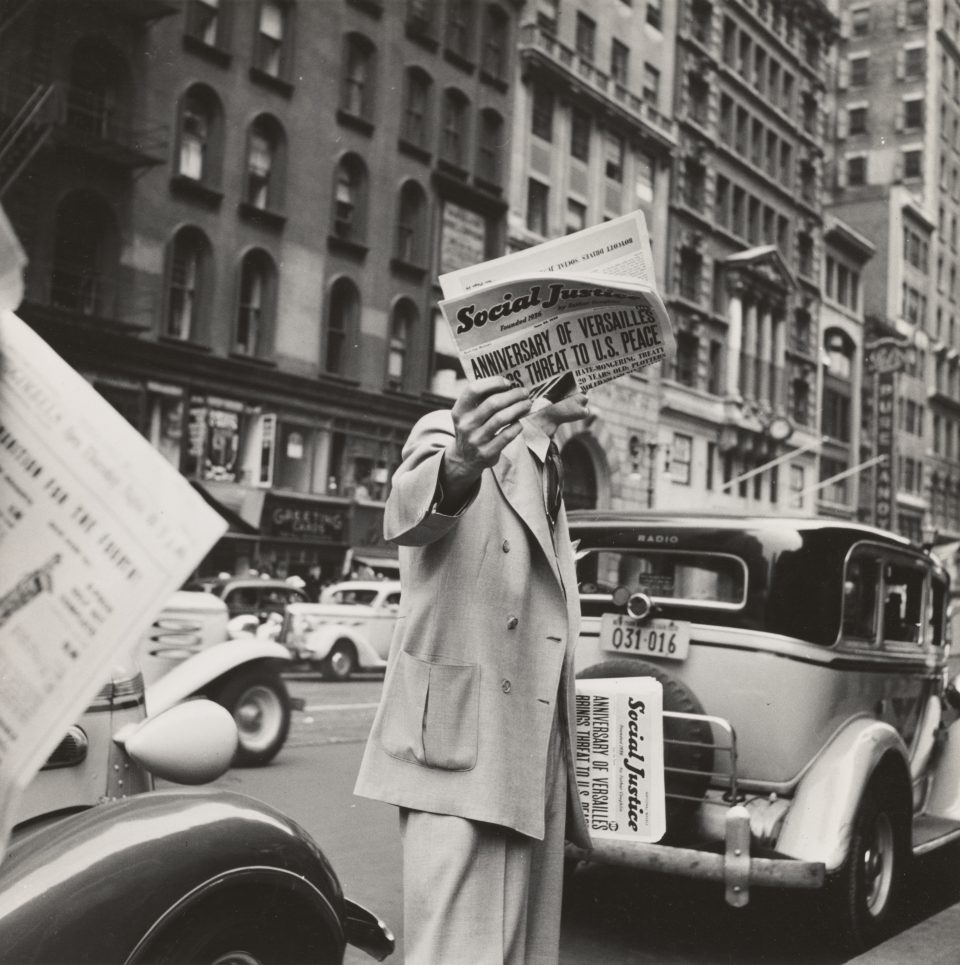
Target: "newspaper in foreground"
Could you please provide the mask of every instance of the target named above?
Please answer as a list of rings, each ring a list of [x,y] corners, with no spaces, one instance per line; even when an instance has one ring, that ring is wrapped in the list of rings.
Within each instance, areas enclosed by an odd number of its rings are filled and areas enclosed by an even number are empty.
[[[662,685],[653,677],[578,679],[576,683],[576,728],[575,773],[578,793],[591,836],[595,838],[618,839],[639,842],[656,842],[662,837],[666,830],[662,722]]]
[[[104,682],[114,661],[135,642],[227,526],[178,473],[120,414],[11,311],[0,310],[0,549],[5,564],[0,569],[0,857],[4,848],[17,797]]]
[[[439,277],[445,299],[439,304],[452,332],[466,375],[472,382],[496,374],[555,401],[578,389],[583,391],[672,356],[676,347],[667,312],[654,286],[649,238],[642,212],[637,212],[513,254]]]

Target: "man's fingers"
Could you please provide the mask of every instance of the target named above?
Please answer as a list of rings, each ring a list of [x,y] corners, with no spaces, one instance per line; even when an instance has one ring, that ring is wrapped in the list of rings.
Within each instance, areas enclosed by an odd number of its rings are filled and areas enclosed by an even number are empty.
[[[490,414],[527,396],[527,389],[516,388],[505,378],[497,376],[482,379],[473,385],[468,385],[462,392],[453,407],[454,418],[461,419],[476,413],[474,424],[478,424],[488,418]]]
[[[503,429],[490,440],[477,449],[481,456],[489,465],[495,464],[504,448],[522,432],[522,425],[517,421]]]
[[[501,434],[504,429],[528,414],[531,408],[531,400],[525,398],[495,412],[474,430],[478,441],[482,443],[487,441],[496,435]]]

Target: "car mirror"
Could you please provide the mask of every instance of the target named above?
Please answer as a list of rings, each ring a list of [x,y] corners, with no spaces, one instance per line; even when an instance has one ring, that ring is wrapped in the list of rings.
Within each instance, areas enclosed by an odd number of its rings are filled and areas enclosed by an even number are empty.
[[[132,759],[156,776],[175,783],[190,785],[203,784],[215,780],[228,770],[236,752],[238,740],[237,728],[233,716],[222,706],[206,699],[195,699],[178,704],[154,717],[121,730],[114,738]]]

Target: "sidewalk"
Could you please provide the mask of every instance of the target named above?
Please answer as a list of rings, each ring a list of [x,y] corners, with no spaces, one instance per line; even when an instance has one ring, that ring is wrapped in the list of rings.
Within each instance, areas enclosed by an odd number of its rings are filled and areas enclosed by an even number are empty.
[[[958,965],[960,961],[960,902],[923,921],[876,947],[848,961],[845,965]]]

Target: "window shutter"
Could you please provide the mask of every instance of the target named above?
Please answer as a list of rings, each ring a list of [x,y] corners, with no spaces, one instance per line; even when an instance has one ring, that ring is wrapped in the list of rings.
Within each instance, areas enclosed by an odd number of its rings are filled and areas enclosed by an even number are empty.
[[[848,119],[848,111],[844,108],[838,108],[837,114],[836,133],[837,139],[845,139],[848,135],[848,128],[849,124]]]
[[[848,88],[849,80],[850,65],[848,59],[846,58],[840,60],[837,78],[837,87],[842,90]]]
[[[902,48],[897,51],[896,66],[896,73],[897,79],[904,79],[905,75],[905,52]]]

